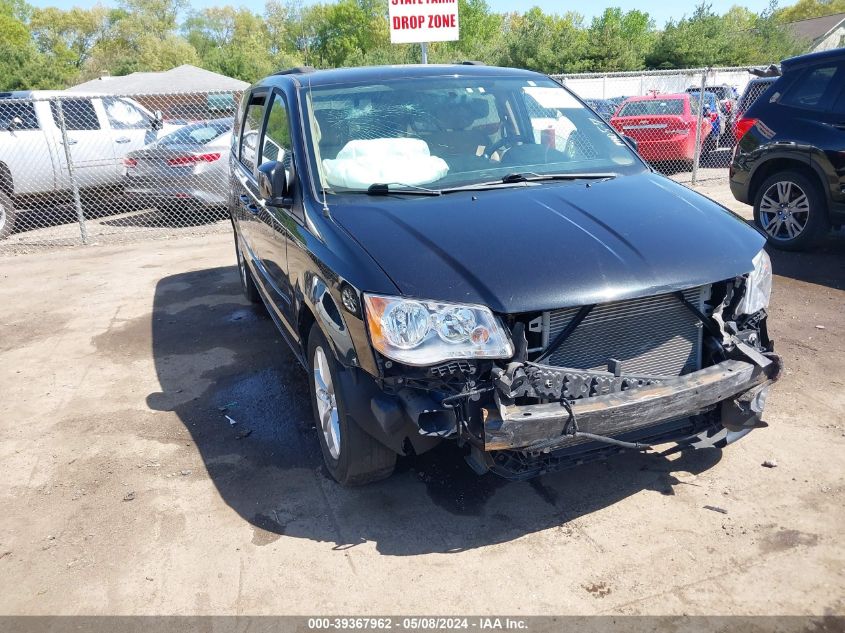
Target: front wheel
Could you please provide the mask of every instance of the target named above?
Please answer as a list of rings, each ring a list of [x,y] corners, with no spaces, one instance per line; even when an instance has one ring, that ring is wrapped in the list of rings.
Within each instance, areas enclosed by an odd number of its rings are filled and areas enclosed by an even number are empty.
[[[333,353],[317,324],[311,327],[308,342],[308,352],[312,408],[324,462],[331,476],[339,483],[346,486],[357,486],[387,478],[392,474],[396,460],[396,454],[362,430],[354,420],[347,415],[347,399],[340,377],[341,372],[346,371],[335,360]]]
[[[829,229],[826,202],[818,185],[804,174],[794,171],[783,171],[770,176],[758,189],[754,203],[754,221],[765,232],[770,244],[780,249],[797,251],[810,248],[823,238]]]
[[[11,198],[6,192],[0,191],[0,240],[7,238],[13,231],[16,219],[16,214],[13,202]]]
[[[250,303],[257,304],[261,303],[261,298],[250,270],[246,262],[240,246],[237,233],[235,233],[235,244],[237,263],[239,276],[243,293],[245,297]]]

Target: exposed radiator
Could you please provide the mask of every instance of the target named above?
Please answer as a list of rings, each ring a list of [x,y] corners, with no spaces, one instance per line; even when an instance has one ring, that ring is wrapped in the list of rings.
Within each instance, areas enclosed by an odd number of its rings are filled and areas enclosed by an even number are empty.
[[[702,327],[697,317],[672,294],[654,296],[596,305],[569,337],[546,361],[548,365],[607,371],[610,359],[620,360],[623,373],[676,376],[701,368]],[[545,348],[565,327],[581,308],[574,307],[543,313],[543,343]],[[711,287],[707,285],[686,290],[684,294],[687,300],[704,312]]]

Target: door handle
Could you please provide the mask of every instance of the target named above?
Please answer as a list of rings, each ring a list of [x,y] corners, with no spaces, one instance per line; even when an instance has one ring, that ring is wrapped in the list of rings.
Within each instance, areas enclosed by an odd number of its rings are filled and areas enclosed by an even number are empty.
[[[115,138],[115,142],[123,144],[123,143],[127,143],[130,142],[131,139],[127,137],[120,137],[116,139]]]
[[[73,145],[77,144],[78,141],[74,139],[70,138],[67,139],[67,144],[69,145]],[[60,142],[60,144],[64,144],[64,142]]]

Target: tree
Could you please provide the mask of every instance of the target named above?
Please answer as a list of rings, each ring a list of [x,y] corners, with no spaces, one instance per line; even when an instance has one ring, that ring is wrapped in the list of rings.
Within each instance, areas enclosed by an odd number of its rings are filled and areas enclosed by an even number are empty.
[[[278,69],[277,64],[283,53],[268,54],[271,48],[270,33],[263,18],[243,8],[235,9],[230,6],[205,9],[190,16],[183,26],[188,41],[197,52],[205,68],[223,74],[252,82]]]
[[[313,60],[316,65],[323,67],[336,67],[349,65],[351,60],[360,59],[370,51],[389,45],[389,34],[386,16],[386,7],[374,0],[341,0],[334,4],[320,4],[311,6],[303,12],[303,31],[307,33],[309,56],[313,53]]]
[[[791,57],[805,52],[805,43],[798,38],[786,27],[781,23],[778,15],[777,0],[771,0],[769,7],[760,14],[755,16],[753,29],[754,37],[754,47],[752,63],[767,63]]]
[[[443,54],[449,57],[449,61],[465,60],[492,61],[494,45],[501,32],[504,16],[492,12],[486,0],[458,0],[460,40],[445,43],[435,48],[443,50]],[[435,50],[435,55],[440,51]]]
[[[275,67],[280,68],[293,66],[301,62],[301,57],[298,50],[296,32],[296,13],[292,8],[283,4],[278,0],[268,0],[265,5],[264,22],[267,32],[270,54],[274,61]]]
[[[569,12],[562,16],[545,14],[537,6],[522,14],[511,13],[505,19],[501,39],[502,43],[497,60],[500,65],[510,65],[550,73],[572,72],[583,69],[586,44],[586,32],[583,28],[583,19],[580,14]]]
[[[774,18],[776,6],[774,2],[759,15],[739,7],[734,7],[722,16],[713,13],[710,5],[703,3],[697,6],[692,17],[682,19],[677,23],[670,22],[659,38],[654,50],[647,60],[649,66],[665,68],[689,68],[707,66],[731,66],[770,63],[800,52],[801,45]]]
[[[646,56],[650,53],[656,39],[653,22],[647,13],[635,10],[624,13],[618,8],[607,8],[600,17],[594,18],[588,32],[586,57],[589,61],[588,69],[597,72],[635,70],[644,68]]]
[[[797,4],[778,10],[775,15],[777,22],[786,23],[791,22],[845,12],[845,0],[798,0]]]
[[[39,51],[48,56],[56,66],[60,74],[70,79],[79,74],[93,53],[95,48],[105,35],[108,27],[108,11],[99,4],[90,9],[74,8],[66,11],[53,7],[37,9],[33,12],[30,27],[31,32]]]
[[[95,48],[87,71],[87,75],[96,75],[105,72],[120,75],[138,71],[157,71],[166,70],[182,64],[199,64],[199,56],[191,44],[177,33],[179,12],[187,5],[187,0],[123,0],[120,8],[109,11],[107,32]]]
[[[58,73],[55,65],[44,55],[37,50],[31,37],[28,23],[32,13],[32,8],[21,0],[0,0],[0,90],[20,90],[64,87],[66,79]]]

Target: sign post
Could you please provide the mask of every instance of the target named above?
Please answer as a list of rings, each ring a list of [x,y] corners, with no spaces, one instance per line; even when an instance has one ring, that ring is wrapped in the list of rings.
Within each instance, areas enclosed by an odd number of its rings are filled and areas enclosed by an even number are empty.
[[[428,42],[459,40],[458,0],[388,0],[391,43],[417,43],[421,44],[422,63],[428,63]]]

